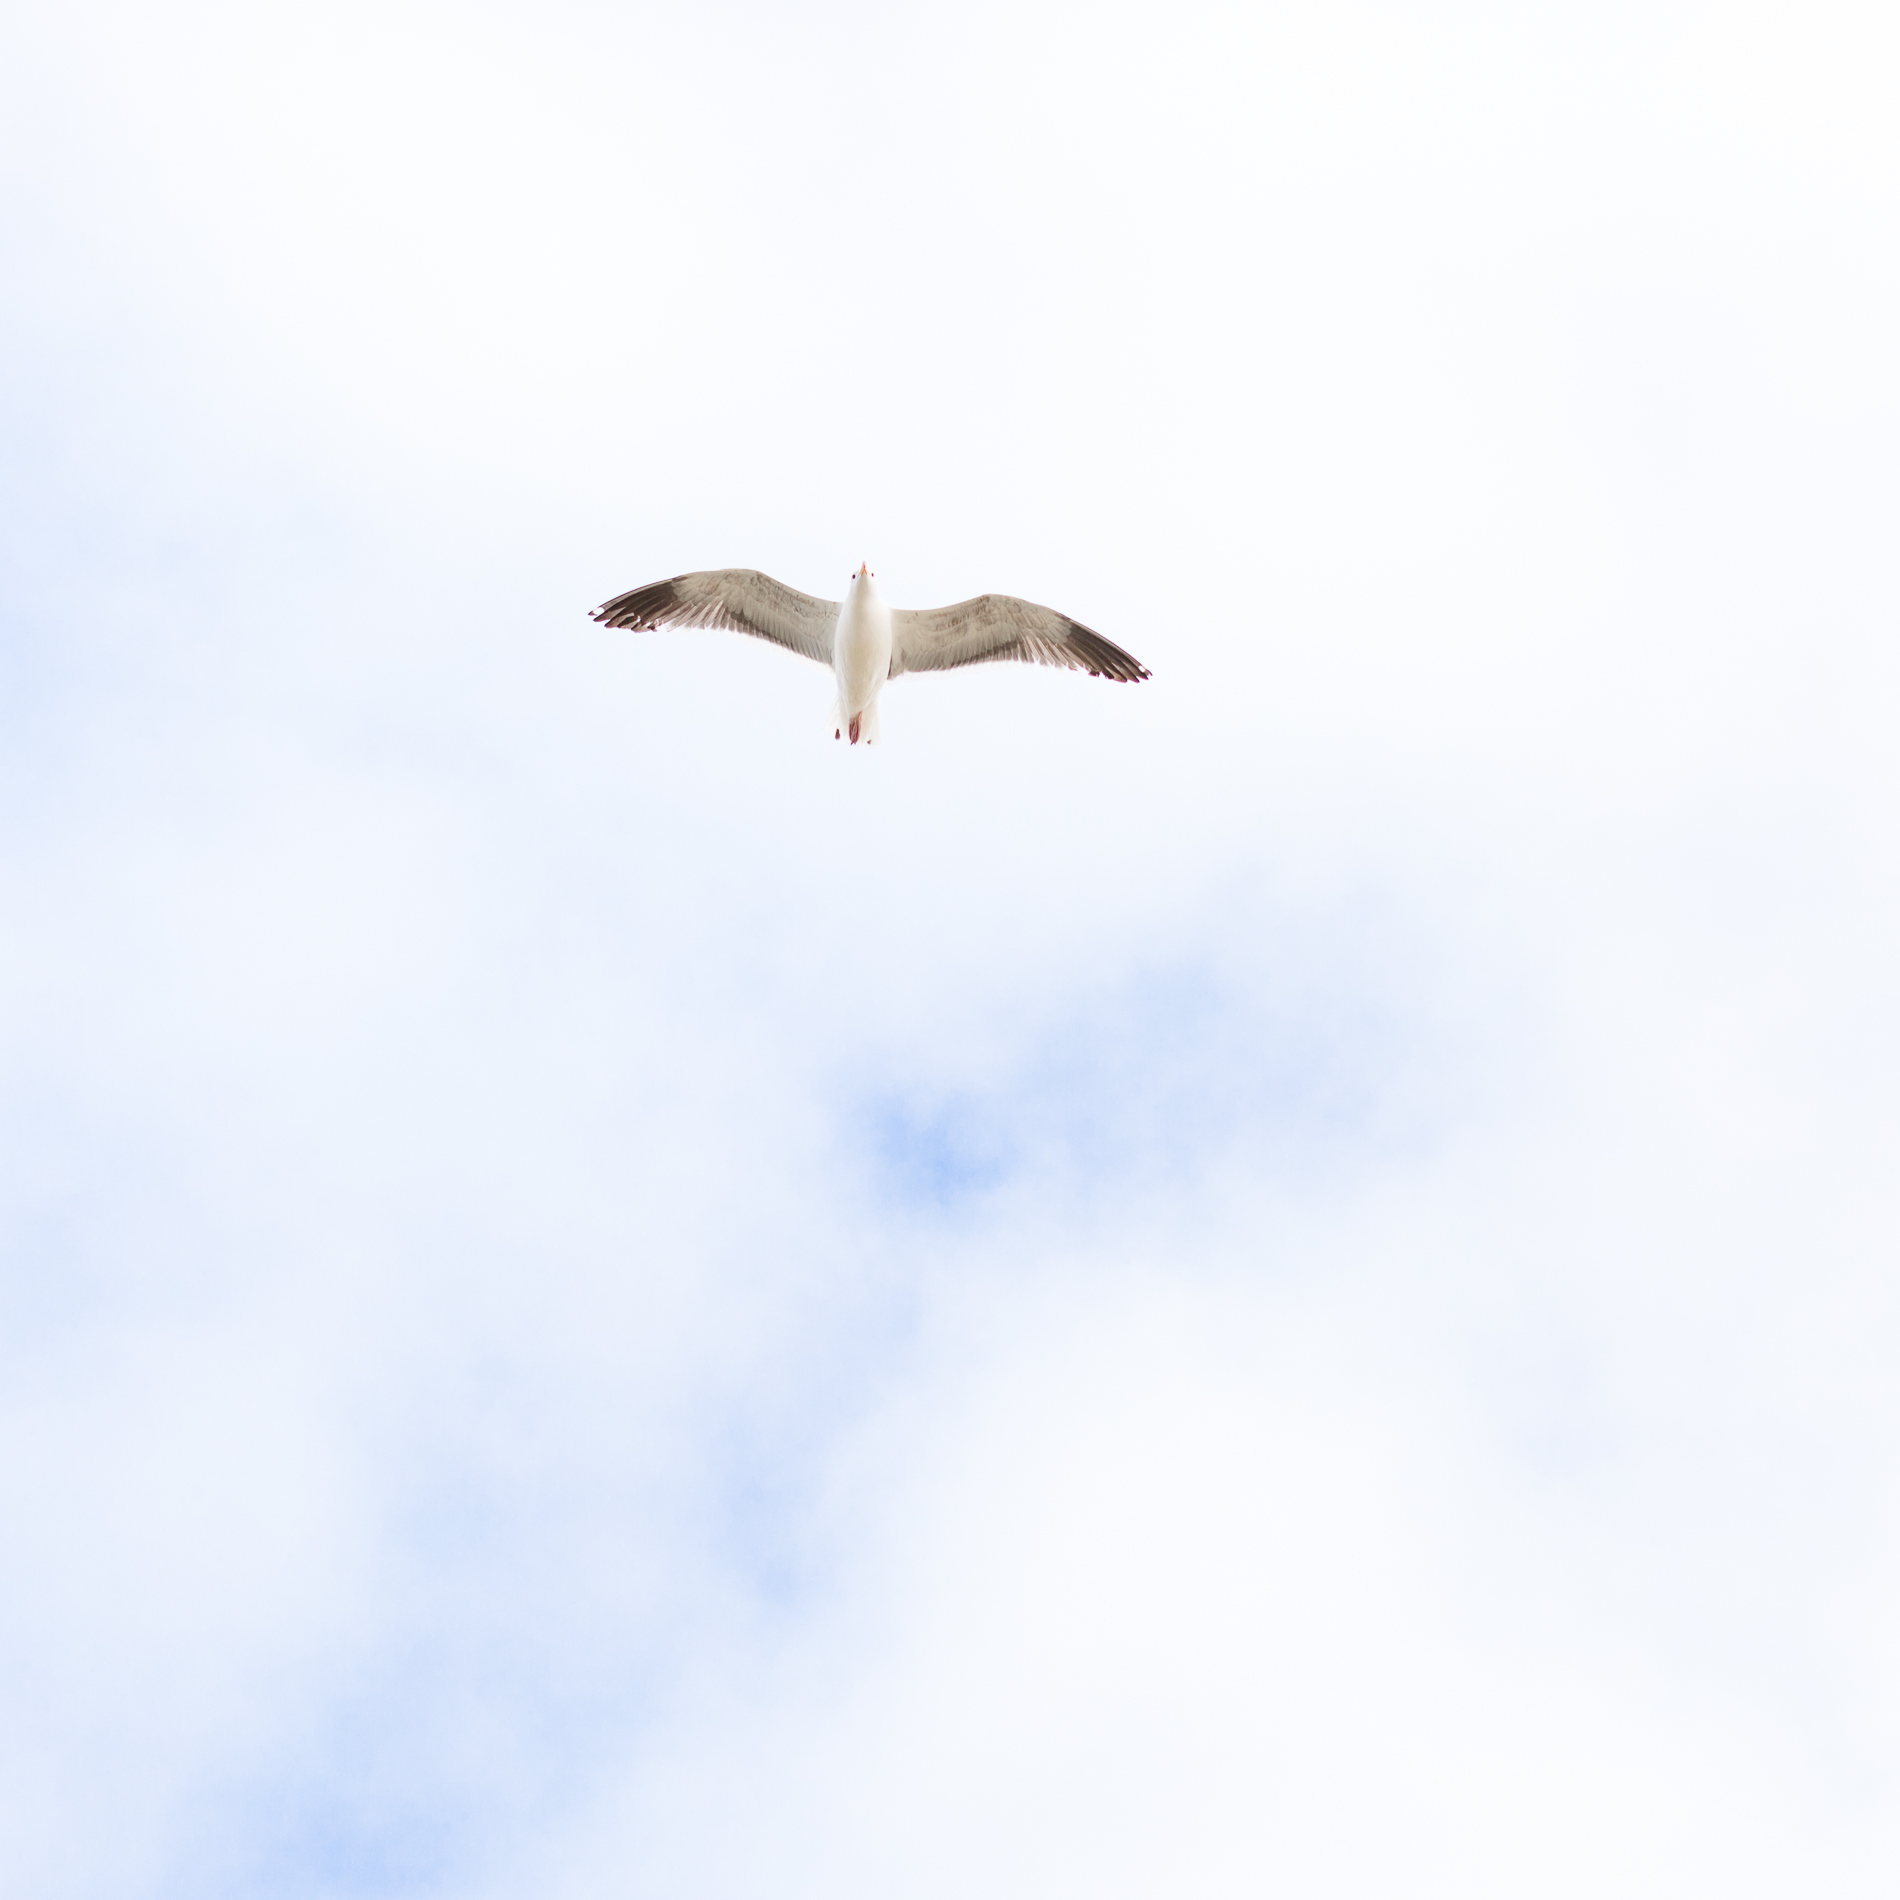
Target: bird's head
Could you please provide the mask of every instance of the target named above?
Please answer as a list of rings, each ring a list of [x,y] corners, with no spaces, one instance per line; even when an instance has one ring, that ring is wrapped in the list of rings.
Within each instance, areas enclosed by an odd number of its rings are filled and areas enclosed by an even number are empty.
[[[860,569],[850,578],[854,587],[874,581],[875,577],[868,567],[868,563],[861,563]]]

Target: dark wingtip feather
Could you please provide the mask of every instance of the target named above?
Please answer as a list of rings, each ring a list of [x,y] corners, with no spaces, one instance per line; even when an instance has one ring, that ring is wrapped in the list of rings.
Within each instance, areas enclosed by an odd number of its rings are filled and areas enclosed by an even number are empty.
[[[678,602],[677,586],[683,576],[639,587],[609,600],[594,612],[592,617],[596,622],[610,627],[651,630],[661,624],[661,620]]]
[[[1151,678],[1150,671],[1131,655],[1090,628],[1071,620],[1069,624],[1072,643],[1089,675],[1119,683],[1134,683]]]

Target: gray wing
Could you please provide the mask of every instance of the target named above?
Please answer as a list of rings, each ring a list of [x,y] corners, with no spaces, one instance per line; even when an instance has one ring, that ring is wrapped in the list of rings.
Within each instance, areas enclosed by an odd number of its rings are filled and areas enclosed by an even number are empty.
[[[631,590],[603,604],[591,617],[607,627],[649,630],[664,627],[708,627],[735,630],[763,638],[830,667],[833,661],[833,639],[840,603],[810,597],[756,570],[717,570],[691,573]]]
[[[1067,668],[1122,682],[1145,681],[1151,674],[1134,657],[1089,628],[1056,611],[1012,596],[987,594],[952,606],[933,610],[894,610],[891,678],[906,672],[948,669],[983,662],[1013,660]]]

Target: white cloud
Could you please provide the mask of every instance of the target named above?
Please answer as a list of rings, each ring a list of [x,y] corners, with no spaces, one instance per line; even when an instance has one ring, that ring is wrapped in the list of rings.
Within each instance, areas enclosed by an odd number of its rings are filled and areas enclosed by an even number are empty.
[[[1891,45],[1861,9],[1402,19],[1383,10],[959,13],[252,11],[19,11],[0,68],[4,606],[0,1498],[0,1865],[13,1892],[1389,1891],[1886,1892],[1894,1874],[1893,1004],[1893,333]],[[652,574],[743,560],[815,589],[868,555],[901,600],[1009,587],[1072,609],[1155,665],[1139,693],[998,668],[894,689],[880,755],[825,744],[823,681],[780,654],[592,629],[585,605]]]

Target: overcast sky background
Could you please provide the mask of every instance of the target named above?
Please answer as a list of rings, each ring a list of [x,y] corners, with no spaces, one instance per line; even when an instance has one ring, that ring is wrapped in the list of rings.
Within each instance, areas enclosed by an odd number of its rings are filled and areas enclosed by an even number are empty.
[[[231,1896],[1890,1895],[1900,1874],[1900,1114],[1896,1108],[1900,69],[1878,6],[665,8],[11,4],[0,36],[0,1888],[38,1900]],[[604,633],[585,610],[640,581],[730,563],[835,597],[862,558],[898,605],[1006,589],[1071,611],[1154,667],[1140,689],[1005,667],[894,686],[874,753],[831,744],[819,670],[736,636]]]

